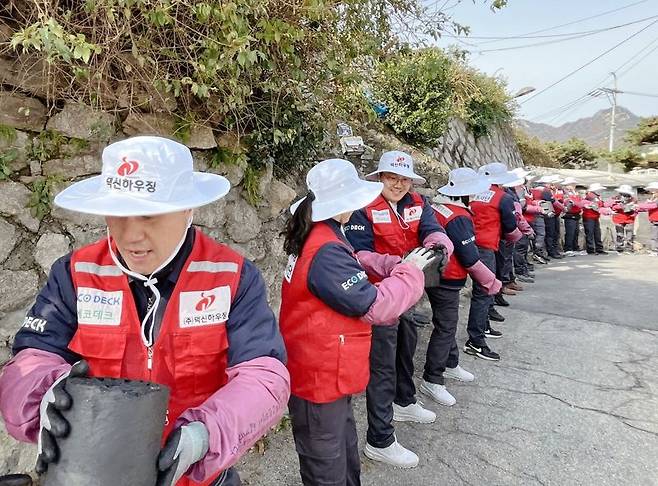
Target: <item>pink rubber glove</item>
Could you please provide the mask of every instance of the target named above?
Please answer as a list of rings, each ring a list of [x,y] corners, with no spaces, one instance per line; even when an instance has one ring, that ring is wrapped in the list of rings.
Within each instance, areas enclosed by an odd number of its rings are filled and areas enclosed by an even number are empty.
[[[448,261],[452,255],[454,251],[454,246],[452,242],[449,237],[445,233],[441,232],[435,232],[428,235],[423,241],[423,247],[428,248],[432,248],[438,244],[441,244],[445,247],[447,255],[446,254]]]
[[[365,250],[361,250],[356,253],[359,262],[369,275],[372,275],[382,279],[388,277],[397,264],[401,262],[401,257],[395,255],[381,254]]]
[[[504,235],[504,238],[507,243],[513,243],[519,240],[523,235],[519,229],[520,228],[516,228],[515,230],[511,232]]]
[[[488,295],[495,295],[502,289],[502,282],[496,278],[495,274],[481,261],[479,260],[475,264],[467,268],[466,269],[472,279],[485,289]]]

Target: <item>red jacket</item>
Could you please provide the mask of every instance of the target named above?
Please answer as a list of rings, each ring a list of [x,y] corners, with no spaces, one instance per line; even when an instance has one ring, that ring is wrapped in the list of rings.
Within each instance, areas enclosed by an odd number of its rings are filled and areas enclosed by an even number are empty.
[[[582,217],[589,220],[593,219],[598,220],[600,217],[599,207],[600,209],[603,205],[603,204],[600,198],[597,194],[592,192],[588,192],[585,197],[585,199],[583,202],[583,208]],[[592,209],[587,206],[593,206],[598,209]]]
[[[618,225],[633,224],[638,213],[637,202],[634,198],[626,204],[620,201],[615,201],[611,204],[611,208],[613,212],[612,220],[614,224]],[[633,204],[636,206],[629,211],[626,210],[628,204]]]
[[[582,205],[583,198],[577,193],[568,193],[564,195],[565,208],[569,208],[567,212],[568,215],[572,215],[576,216],[581,214],[583,210]]]
[[[366,216],[372,224],[374,236],[374,252],[382,254],[388,254],[402,257],[411,250],[419,246],[419,226],[424,204],[422,197],[417,193],[411,191],[412,203],[405,207],[402,214],[403,222],[397,221],[396,212],[384,198],[381,194],[365,208]],[[408,227],[403,228],[402,223]]]
[[[334,310],[310,292],[307,283],[309,268],[316,253],[327,243],[337,243],[345,245],[325,222],[315,223],[298,258],[291,256],[282,287],[282,297],[280,315],[280,327],[287,350],[292,394],[315,403],[328,403],[345,396],[362,392],[366,388],[369,378],[369,358],[371,338],[371,326],[358,317],[349,317]]]
[[[648,210],[648,217],[650,222],[653,223],[658,223],[658,206],[656,207]]]
[[[147,348],[142,339],[141,325],[126,274],[117,272],[105,239],[75,251],[71,260],[72,280],[78,296],[78,328],[69,345],[70,349],[88,361],[92,376],[151,381],[171,388],[163,440],[168,435],[177,419],[186,409],[199,405],[227,383],[226,371],[228,343],[225,326],[233,298],[238,288],[243,259],[238,253],[197,231],[194,245],[166,308],[158,338],[152,348]],[[208,485],[222,472],[217,470],[205,483],[196,483],[185,477],[178,481],[177,486]]]
[[[473,220],[469,210],[457,205],[447,204],[445,205],[433,205],[434,212],[438,222],[443,228],[447,228],[448,223],[457,217],[462,216],[466,217],[470,220]],[[466,280],[468,273],[466,269],[459,261],[455,252],[453,252],[447,265],[442,274],[442,279],[449,280]],[[442,211],[442,206],[449,206],[447,211]]]
[[[476,234],[476,243],[478,247],[489,249],[496,251],[499,249],[500,240],[502,235],[502,227],[500,213],[500,204],[502,199],[505,194],[504,190],[497,186],[492,185],[490,189],[474,197],[470,203]]]

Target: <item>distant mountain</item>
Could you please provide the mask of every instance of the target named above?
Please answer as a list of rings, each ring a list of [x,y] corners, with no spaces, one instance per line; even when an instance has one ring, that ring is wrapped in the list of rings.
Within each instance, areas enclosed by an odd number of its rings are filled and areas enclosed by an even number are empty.
[[[543,141],[565,141],[574,137],[585,140],[590,145],[597,148],[608,148],[611,109],[601,110],[589,117],[566,123],[557,127],[548,124],[531,122],[526,120],[516,120],[516,125],[528,134],[537,137]],[[641,119],[626,108],[618,106],[616,111],[615,148],[623,144],[626,131],[636,126]]]

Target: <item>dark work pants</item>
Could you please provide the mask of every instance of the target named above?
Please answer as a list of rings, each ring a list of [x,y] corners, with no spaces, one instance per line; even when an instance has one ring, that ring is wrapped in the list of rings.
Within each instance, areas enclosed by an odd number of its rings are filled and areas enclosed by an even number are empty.
[[[546,243],[546,235],[545,222],[543,216],[537,215],[531,226],[535,232],[535,236],[534,247],[535,253],[540,256],[547,256]]]
[[[401,315],[398,326],[373,326],[371,350],[370,355],[370,378],[366,392],[366,399],[368,423],[367,442],[374,447],[382,448],[387,447],[394,442],[393,410],[392,406],[393,402],[401,406],[407,406],[416,402],[416,391],[413,379],[414,370],[413,359],[417,342],[417,329],[412,319],[405,314]]]
[[[555,216],[551,217],[544,216],[545,227],[546,235],[545,239],[546,245],[546,249],[549,256],[554,256],[559,253],[558,248],[559,232],[557,229],[556,222],[559,223],[559,219]]]
[[[224,471],[215,481],[210,484],[210,486],[239,486],[242,484],[239,475],[235,469],[231,468]]]
[[[515,272],[516,275],[528,275],[528,264],[527,259],[529,248],[530,241],[527,235],[523,235],[520,240],[517,241],[514,246],[513,256],[513,260]]]
[[[583,219],[583,224],[585,233],[587,250],[588,253],[593,253],[599,251],[603,251],[603,247],[601,235],[600,223],[598,219]]]
[[[310,402],[292,394],[289,401],[294,441],[299,458],[302,483],[307,486],[329,485],[342,486],[360,486],[360,462],[357,435],[350,396],[343,397],[333,402],[320,404]]]
[[[500,262],[497,258],[496,265],[497,272],[499,271],[500,275],[500,279],[503,284],[507,284],[514,281],[514,272],[513,257],[514,245],[503,240],[500,241],[498,254],[500,254]],[[500,264],[500,270],[498,270]]]
[[[580,251],[578,244],[579,236],[579,232],[580,216],[576,217],[564,217],[565,229],[565,236],[564,251]]]
[[[432,320],[434,328],[430,337],[427,349],[423,379],[428,382],[444,385],[443,373],[447,367],[454,368],[458,365],[459,353],[455,337],[459,318],[459,300],[460,288],[437,287],[425,288],[432,310]]]
[[[484,288],[481,287],[477,282],[473,281],[473,287],[470,305],[467,329],[469,336],[469,340],[476,346],[486,345],[486,341],[484,333],[488,325],[488,312],[489,308],[493,303],[493,296],[489,296]],[[479,248],[480,259],[494,274],[496,270],[496,261],[494,251],[490,249]]]
[[[616,251],[627,251],[631,252],[635,249],[633,248],[634,238],[634,224],[624,224],[623,225],[617,224],[615,225],[616,231]]]

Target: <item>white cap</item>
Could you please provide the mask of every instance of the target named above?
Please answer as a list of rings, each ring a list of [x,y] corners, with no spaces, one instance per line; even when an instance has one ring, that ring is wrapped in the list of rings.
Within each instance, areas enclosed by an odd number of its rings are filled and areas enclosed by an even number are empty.
[[[530,175],[530,171],[526,171],[523,167],[517,167],[509,172],[513,174],[518,178],[511,182],[507,183],[502,186],[506,187],[515,187],[523,185],[526,181],[526,177]]]
[[[194,172],[191,152],[186,146],[169,139],[152,136],[137,136],[108,145],[102,152],[102,174],[77,182],[60,192],[54,199],[54,203],[63,208],[79,212],[98,215],[123,217],[152,215],[175,212],[205,205],[226,195],[231,187],[229,181],[223,177],[215,174]]]
[[[503,185],[517,180],[518,178],[514,173],[508,172],[506,165],[498,162],[495,162],[479,167],[478,172],[479,175],[486,177],[489,183]]]
[[[573,177],[567,177],[562,181],[562,185],[576,185],[578,184],[578,180]]]
[[[591,192],[595,192],[595,193],[606,189],[606,187],[601,184],[597,182],[592,184],[588,187],[588,191]]]
[[[346,212],[358,210],[373,201],[382,192],[383,184],[379,182],[370,182],[360,179],[354,165],[347,160],[339,159],[328,159],[319,163],[309,170],[306,179],[308,189],[312,191],[315,197],[311,204],[312,211],[311,218],[313,222],[322,221]],[[290,208],[291,214],[295,212],[298,207],[306,198],[306,196],[293,204]]]
[[[547,184],[557,184],[561,182],[561,178],[557,175],[544,175],[537,181],[538,183]]]
[[[627,184],[623,184],[614,190],[617,192],[624,194],[633,195],[635,192],[633,188],[629,185]]]
[[[438,193],[449,196],[462,196],[479,194],[489,189],[490,183],[485,177],[480,175],[470,168],[465,167],[455,169],[450,172],[448,183],[438,189]]]
[[[658,190],[658,182],[653,182],[648,185],[647,185],[645,189],[648,190]]]
[[[414,172],[414,162],[412,157],[407,153],[400,151],[390,151],[383,153],[379,161],[377,170],[367,175],[365,179],[372,181],[380,180],[378,174],[384,172],[388,172],[412,179],[413,183],[419,185],[424,184],[426,180]]]

